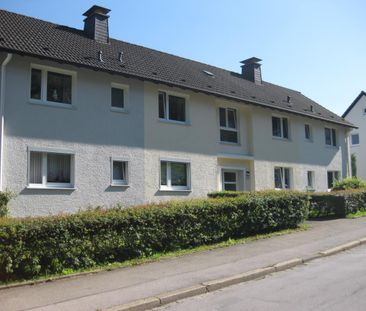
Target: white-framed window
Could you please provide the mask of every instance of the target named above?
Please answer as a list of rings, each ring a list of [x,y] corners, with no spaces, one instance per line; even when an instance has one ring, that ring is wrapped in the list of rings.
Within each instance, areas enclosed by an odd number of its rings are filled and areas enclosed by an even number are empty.
[[[338,171],[328,171],[327,174],[327,183],[328,189],[330,189],[332,188],[335,181],[339,180],[340,176],[340,172]]]
[[[291,178],[290,174],[290,170],[289,168],[281,167],[275,167],[274,170],[274,179],[275,189],[290,189],[291,187],[291,182],[290,178]]]
[[[306,140],[311,141],[312,139],[312,129],[310,125],[309,124],[305,124],[304,126],[304,130],[305,138]]]
[[[128,184],[128,163],[129,162],[124,159],[116,158],[111,157],[111,185],[114,186],[127,186]]]
[[[272,116],[272,133],[273,137],[281,138],[285,139],[289,139],[289,125],[288,118],[284,117]]]
[[[238,191],[238,172],[233,170],[223,169],[222,172],[222,190],[227,191]]]
[[[75,96],[76,72],[62,69],[39,65],[35,64],[31,64],[30,83],[30,92],[29,94],[31,103],[44,104],[63,107],[73,107]]]
[[[190,185],[190,163],[183,161],[177,161],[163,160],[163,158],[160,162],[160,190],[190,190],[191,186]]]
[[[311,190],[314,189],[314,171],[307,171],[307,189]]]
[[[126,111],[126,108],[128,104],[129,87],[127,85],[115,83],[111,83],[111,95],[110,106],[112,111]]]
[[[237,113],[236,109],[230,108],[224,108],[220,107],[219,110],[219,114],[220,136],[220,142],[238,143],[238,130],[237,117]]]
[[[158,101],[159,105],[158,109],[159,111],[158,113],[159,119],[183,123],[187,123],[187,117],[186,96],[182,96],[178,94],[165,92],[166,91],[159,91],[158,96]]]
[[[356,134],[352,134],[351,137],[351,144],[354,145],[359,145],[359,135],[358,133]]]
[[[333,128],[325,128],[325,144],[329,146],[337,146],[337,137],[336,130]]]
[[[70,151],[47,149],[28,148],[28,188],[39,188],[60,189],[74,188],[74,154]]]

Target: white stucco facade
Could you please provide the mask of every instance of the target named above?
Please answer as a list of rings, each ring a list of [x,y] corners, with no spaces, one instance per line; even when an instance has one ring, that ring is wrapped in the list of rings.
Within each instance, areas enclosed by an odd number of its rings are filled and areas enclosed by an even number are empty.
[[[314,172],[314,190],[327,191],[327,171],[337,171],[342,176],[347,176],[347,128],[328,122],[233,101],[173,87],[70,66],[28,57],[14,56],[6,70],[4,153],[3,164],[3,188],[14,192],[18,196],[9,204],[12,216],[44,215],[75,211],[89,207],[121,205],[125,206],[165,200],[206,197],[208,192],[222,189],[223,171],[236,172],[238,190],[255,190],[274,189],[274,167],[290,168],[290,189],[305,190],[307,186],[307,171]],[[61,152],[66,149],[73,156],[73,173],[74,187],[70,189],[30,189],[28,180],[29,152],[33,148],[47,151]],[[29,100],[30,86],[30,69],[32,64],[70,71],[73,75],[73,104],[67,108],[33,103]],[[160,161],[185,162],[189,168],[189,189],[169,191],[160,187]],[[186,101],[186,123],[180,123],[161,120],[158,114],[158,96],[159,90],[184,97]],[[220,142],[219,107],[235,109],[237,113],[238,143],[234,144]],[[122,159],[128,163],[128,185],[111,186],[111,158]],[[110,108],[110,90],[113,83],[124,85],[128,94],[124,111],[117,112]],[[272,136],[272,115],[288,118],[289,124],[289,139],[279,139]],[[324,127],[334,128],[337,134],[337,146],[325,146]],[[306,140],[304,136],[304,123],[311,126],[312,140]],[[4,54],[0,54],[0,61],[4,58]]]
[[[360,97],[345,117],[348,121],[352,123],[359,128],[353,129],[350,134],[350,152],[356,156],[357,176],[361,178],[366,180],[366,162],[365,160],[366,154],[366,97],[362,92]],[[352,138],[353,134],[354,135],[358,136],[358,142],[356,137]]]

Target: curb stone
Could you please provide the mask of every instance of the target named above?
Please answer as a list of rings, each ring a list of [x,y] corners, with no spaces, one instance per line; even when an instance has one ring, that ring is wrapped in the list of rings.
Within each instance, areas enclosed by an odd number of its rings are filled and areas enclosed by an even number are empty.
[[[316,253],[314,254],[313,254],[306,256],[302,258],[303,263],[305,264],[309,262],[323,257],[320,253]]]
[[[235,275],[231,277],[215,280],[203,283],[202,284],[206,287],[208,292],[210,292],[226,287],[236,284],[256,279],[262,277],[271,273],[275,272],[275,268],[273,267],[265,267],[267,268],[262,268]]]
[[[134,301],[129,303],[116,306],[109,308],[103,309],[103,311],[144,311],[170,303],[181,299],[203,294],[210,292],[236,284],[241,283],[260,278],[275,272],[280,272],[311,261],[328,256],[330,256],[366,243],[366,237],[353,241],[313,254],[300,258],[295,258],[278,263],[271,266],[257,269],[234,275],[230,277],[210,281],[190,287],[179,289],[175,291],[167,292],[156,296]]]
[[[340,245],[336,247],[319,252],[322,256],[329,256],[340,252],[346,250],[360,245],[361,244],[360,240],[356,240],[358,241],[354,241]]]
[[[130,303],[125,304],[112,307],[104,310],[113,311],[142,311],[157,307],[161,305],[159,298],[155,297],[150,297],[148,298],[142,299],[134,301]]]
[[[282,271],[288,269],[289,269],[303,263],[303,259],[299,258],[296,258],[289,260],[278,263],[274,265],[275,271],[277,272]]]
[[[207,287],[203,285],[197,285],[187,288],[185,288],[174,291],[169,292],[158,295],[157,297],[160,301],[161,306],[162,305],[167,304],[181,299],[190,297],[207,293]]]

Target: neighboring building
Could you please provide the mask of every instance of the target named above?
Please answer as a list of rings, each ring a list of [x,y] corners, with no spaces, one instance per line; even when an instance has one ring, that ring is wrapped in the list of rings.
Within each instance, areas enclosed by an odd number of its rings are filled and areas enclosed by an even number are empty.
[[[0,167],[1,187],[15,192],[17,196],[10,204],[12,216],[43,215],[64,212],[73,212],[88,206],[130,205],[171,199],[205,197],[208,192],[222,189],[237,190],[287,189],[327,191],[334,179],[348,176],[348,151],[346,138],[353,125],[298,92],[262,80],[260,60],[254,57],[243,61],[241,74],[212,66],[109,38],[108,33],[108,9],[94,6],[85,13],[85,29],[79,30],[0,10],[1,114],[1,163]]]
[[[361,92],[352,103],[345,112],[342,117],[351,122],[358,127],[352,130],[350,134],[350,152],[355,155],[356,160],[357,176],[361,178],[366,180],[366,121],[366,92],[362,91]]]

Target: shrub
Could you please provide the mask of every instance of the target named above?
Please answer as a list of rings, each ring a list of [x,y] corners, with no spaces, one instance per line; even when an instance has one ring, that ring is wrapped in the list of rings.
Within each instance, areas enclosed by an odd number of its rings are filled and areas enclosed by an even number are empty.
[[[356,177],[349,177],[351,178],[346,178],[342,180],[336,181],[335,182],[333,186],[332,191],[346,190],[353,189],[359,189],[366,188],[366,181]]]
[[[164,252],[193,247],[199,245],[266,232],[295,227],[306,218],[308,198],[305,194],[285,192],[280,195],[272,196],[255,195],[226,198],[173,202],[160,205],[123,209],[117,208],[106,210],[91,210],[72,215],[51,216],[42,218],[4,219],[0,220],[0,280],[5,280],[31,278],[42,274],[59,273],[66,269],[80,269],[113,262],[148,256],[158,252]]]
[[[348,214],[366,210],[366,190],[362,189],[354,189],[352,190],[343,191],[339,191],[324,193],[313,193],[310,197],[310,201],[309,218],[327,217],[328,216],[344,217]]]
[[[8,191],[4,191],[6,192],[0,192],[0,217],[5,217],[7,216],[9,212],[8,203],[14,196],[14,194]]]
[[[336,217],[345,217],[345,211],[344,198],[341,194],[329,193],[312,193],[310,199],[309,218],[315,218],[335,216]]]
[[[225,198],[236,197],[246,195],[248,194],[248,192],[232,191],[213,191],[215,192],[211,192],[206,195],[210,198]]]

